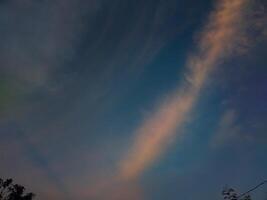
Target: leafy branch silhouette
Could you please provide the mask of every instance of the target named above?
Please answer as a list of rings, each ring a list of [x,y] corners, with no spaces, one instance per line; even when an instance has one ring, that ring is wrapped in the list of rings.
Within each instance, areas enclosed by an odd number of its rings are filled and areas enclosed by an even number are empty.
[[[254,191],[263,185],[267,183],[267,180],[264,181],[257,185],[245,192],[239,195],[236,192],[233,188],[225,188],[222,192],[222,194],[225,200],[252,200],[250,194],[250,193]]]
[[[8,179],[4,180],[0,178],[0,200],[31,200],[33,199],[35,195],[32,193],[24,193],[25,191],[25,187],[22,186],[17,184],[13,184],[13,180],[12,179]]]

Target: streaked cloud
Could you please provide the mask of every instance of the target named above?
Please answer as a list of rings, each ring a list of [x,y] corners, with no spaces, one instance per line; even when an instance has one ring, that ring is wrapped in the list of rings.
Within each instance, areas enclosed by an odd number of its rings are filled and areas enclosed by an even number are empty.
[[[225,111],[222,116],[219,122],[217,131],[214,136],[211,142],[211,146],[217,148],[215,147],[219,147],[225,144],[226,143],[231,143],[234,141],[236,141],[237,137],[239,137],[241,130],[241,126],[237,123],[238,117],[236,111],[234,110],[228,109],[230,110]]]
[[[198,2],[185,0],[121,1],[92,0],[84,1],[56,0],[52,2],[41,2],[13,0],[0,3],[1,44],[0,49],[0,136],[0,157],[4,159],[1,165],[1,173],[17,180],[34,191],[40,199],[79,199],[110,200],[129,199],[137,200],[157,199],[149,197],[149,192],[159,199],[169,190],[160,186],[161,178],[165,178],[168,186],[171,179],[181,179],[176,176],[180,169],[174,169],[165,177],[169,168],[180,167],[175,162],[173,167],[162,164],[168,168],[165,175],[147,179],[141,175],[165,154],[170,145],[181,138],[185,132],[183,128],[202,94],[203,89],[214,71],[218,69],[227,58],[247,51],[253,41],[261,42],[266,34],[264,9],[255,9],[250,0],[218,0],[216,8],[206,22],[202,19],[210,9],[210,3],[215,1]],[[212,141],[218,146],[232,140],[240,139],[244,124],[252,123],[249,133],[260,132],[261,138],[265,138],[266,123],[262,113],[264,102],[263,97],[264,81],[258,81],[264,75],[264,71],[259,71],[259,66],[253,62],[254,74],[250,68],[243,69],[252,75],[254,85],[246,81],[238,68],[235,75],[230,72],[227,76],[232,80],[238,78],[247,83],[238,85],[229,81],[218,71],[224,82],[231,85],[231,99],[238,89],[250,84],[253,91],[248,100],[245,95],[237,97],[237,103],[246,99],[243,110],[249,107],[253,111],[248,114],[256,118],[241,119],[242,114],[235,105],[228,106],[220,118],[218,128]],[[139,109],[163,92],[166,94],[150,113],[140,120]],[[197,142],[197,137],[205,138],[211,128],[202,118],[198,122],[206,133],[202,135],[197,126],[190,127],[190,131],[195,133],[191,143]],[[203,118],[215,117],[212,123],[217,121],[216,103],[202,108],[206,114]],[[193,48],[191,42],[192,34],[199,29],[199,22],[205,24],[198,34]],[[188,56],[185,65],[174,64],[182,62],[189,45],[193,50]],[[261,37],[246,38],[246,33],[252,30],[260,33]],[[151,191],[145,191],[147,182],[158,184],[158,190],[150,186]],[[191,189],[194,175],[186,173],[189,179],[187,186]],[[181,152],[181,157],[196,158],[198,154],[188,156],[187,152]],[[172,74],[185,69],[182,79]],[[182,81],[173,90],[168,90],[178,79]],[[176,196],[180,192],[175,192],[166,196]],[[251,10],[257,10],[256,18]],[[236,61],[243,65],[238,56]],[[188,191],[182,189],[185,196]],[[213,149],[215,154],[220,149]],[[175,191],[177,184],[172,184]],[[255,107],[259,108],[262,112],[258,112]],[[193,165],[199,165],[196,160]],[[203,153],[201,148],[199,154]]]
[[[175,91],[157,107],[152,115],[144,120],[135,133],[136,137],[128,153],[125,154],[119,166],[119,176],[124,180],[129,180],[138,178],[148,167],[163,154],[169,144],[175,137],[180,136],[180,132],[188,116],[192,110],[208,77],[215,68],[232,52],[237,48],[236,43],[239,34],[242,17],[247,1],[245,0],[239,0],[229,1],[225,0],[218,2],[216,9],[210,16],[207,24],[201,33],[197,46],[197,52],[189,56],[186,68],[185,81],[181,83]]]

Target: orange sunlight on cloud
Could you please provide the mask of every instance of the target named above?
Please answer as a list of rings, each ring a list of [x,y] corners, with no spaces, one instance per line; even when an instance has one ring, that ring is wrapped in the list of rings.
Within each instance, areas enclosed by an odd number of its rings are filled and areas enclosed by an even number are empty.
[[[179,131],[187,118],[199,96],[201,90],[210,74],[220,62],[221,60],[226,58],[229,54],[231,52],[237,48],[236,44],[240,31],[243,11],[246,5],[247,0],[224,0],[218,2],[217,9],[212,13],[206,26],[201,34],[198,46],[198,52],[190,56],[187,63],[187,67],[186,80],[166,99],[162,103],[149,118],[145,119],[141,125],[137,130],[135,134],[136,137],[132,146],[127,154],[125,155],[120,164],[119,171],[119,176],[124,180],[131,180],[137,178],[164,152],[169,143],[175,136],[179,135]]]

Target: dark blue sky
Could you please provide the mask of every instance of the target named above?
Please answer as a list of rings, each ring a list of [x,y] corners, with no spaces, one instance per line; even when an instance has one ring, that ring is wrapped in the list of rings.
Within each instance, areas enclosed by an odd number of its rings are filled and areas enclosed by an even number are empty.
[[[182,199],[186,200],[201,199],[221,199],[221,190],[227,184],[236,188],[241,192],[267,178],[267,134],[267,74],[266,61],[267,27],[267,4],[262,0],[204,1],[182,0],[115,0],[111,1],[101,0],[82,1],[60,0],[50,1],[12,0],[0,2],[0,177],[11,177],[37,194],[37,199],[66,200],[70,199],[115,200],[126,199],[133,200]],[[267,198],[266,186],[252,194],[255,200]]]

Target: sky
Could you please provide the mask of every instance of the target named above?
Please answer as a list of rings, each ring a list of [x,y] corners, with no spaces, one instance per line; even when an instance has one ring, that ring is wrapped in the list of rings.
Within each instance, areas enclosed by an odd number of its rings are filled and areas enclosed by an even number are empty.
[[[36,199],[67,200],[125,200],[222,199],[221,192],[225,186],[234,187],[240,194],[267,179],[267,66],[267,3],[263,0],[115,0],[75,0],[34,1],[30,0],[1,0],[0,8],[0,178],[13,178],[15,182],[24,185],[27,190],[36,193]],[[254,200],[267,200],[267,185],[251,194]]]

